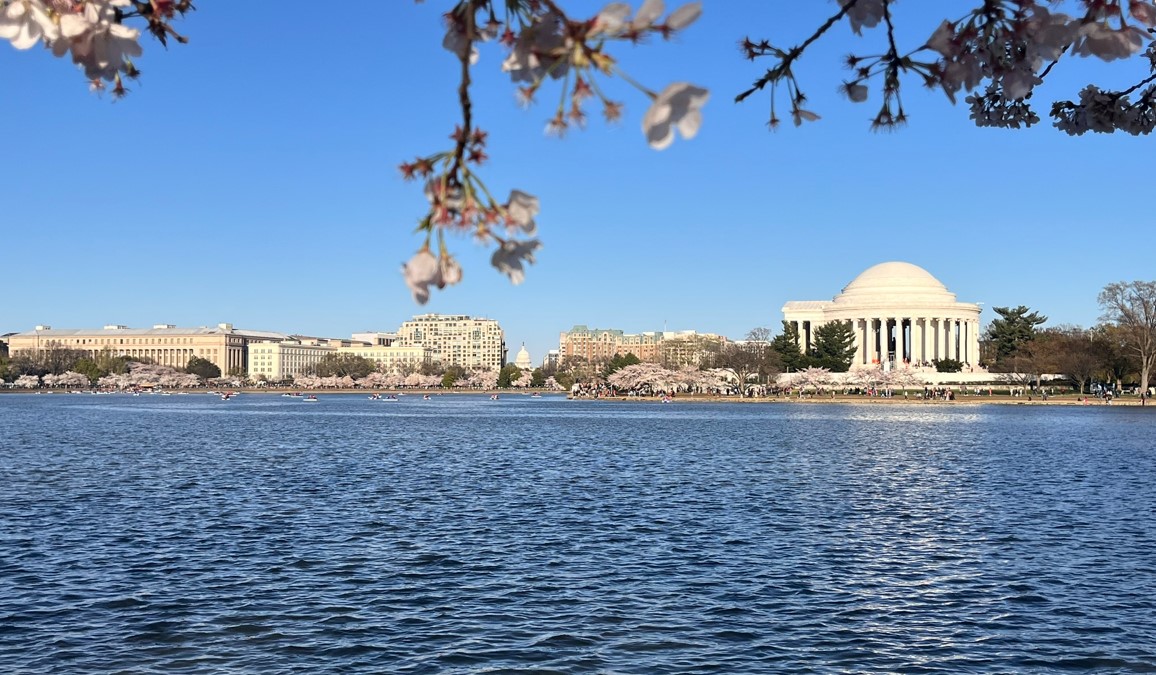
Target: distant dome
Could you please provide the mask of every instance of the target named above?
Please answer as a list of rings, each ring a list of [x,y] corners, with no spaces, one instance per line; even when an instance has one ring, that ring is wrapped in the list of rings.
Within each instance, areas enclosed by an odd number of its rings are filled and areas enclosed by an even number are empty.
[[[850,304],[903,304],[956,303],[956,297],[939,281],[923,268],[906,262],[893,261],[874,265],[863,272],[844,288],[842,292],[834,298],[834,303],[841,305]]]
[[[531,358],[523,343],[515,359],[515,365],[521,369],[529,368],[532,364]]]

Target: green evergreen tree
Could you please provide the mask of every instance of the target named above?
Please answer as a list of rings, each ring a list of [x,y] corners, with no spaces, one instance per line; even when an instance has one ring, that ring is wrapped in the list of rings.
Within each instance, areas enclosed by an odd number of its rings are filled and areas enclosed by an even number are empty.
[[[813,330],[814,341],[810,361],[812,366],[826,368],[832,372],[844,372],[848,371],[856,353],[854,329],[850,321],[832,321],[819,326]]]
[[[782,321],[783,332],[771,341],[771,349],[777,353],[786,371],[791,372],[797,372],[807,367],[808,359],[802,352],[798,331],[793,322]]]
[[[1015,308],[1003,307],[994,307],[993,311],[999,314],[1001,318],[993,320],[989,326],[987,333],[987,338],[995,349],[996,362],[1002,360],[1032,341],[1036,335],[1036,326],[1043,324],[1047,321],[1047,317],[1041,315],[1037,312],[1031,312],[1028,307],[1021,305]]]
[[[603,377],[607,377],[620,369],[630,365],[635,365],[641,363],[640,359],[632,353],[628,352],[625,356],[615,353],[602,373]]]
[[[197,375],[203,379],[212,379],[221,377],[221,371],[219,367],[208,360],[200,357],[193,356],[186,365],[185,372]]]

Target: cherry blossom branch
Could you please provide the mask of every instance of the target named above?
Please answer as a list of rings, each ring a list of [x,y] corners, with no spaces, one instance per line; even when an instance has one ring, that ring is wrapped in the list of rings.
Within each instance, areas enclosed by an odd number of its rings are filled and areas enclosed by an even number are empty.
[[[461,66],[458,93],[462,116],[462,123],[453,154],[453,163],[448,172],[450,176],[455,176],[462,167],[466,149],[470,141],[472,128],[472,103],[469,90],[471,85],[471,56],[475,39],[476,21],[475,9],[473,5],[474,0],[466,0],[463,33],[465,44],[458,54]]]
[[[773,68],[768,70],[764,76],[755,81],[752,87],[736,96],[734,102],[741,102],[755,92],[763,89],[767,84],[782,79],[785,74],[789,74],[793,62],[803,55],[806,49],[843,18],[856,4],[859,0],[848,0],[835,15],[831,16],[809,37],[799,45],[784,52],[771,46],[769,42],[764,40],[756,44],[746,38],[741,45],[748,58],[752,60],[757,57],[769,55],[778,55],[782,60]]]

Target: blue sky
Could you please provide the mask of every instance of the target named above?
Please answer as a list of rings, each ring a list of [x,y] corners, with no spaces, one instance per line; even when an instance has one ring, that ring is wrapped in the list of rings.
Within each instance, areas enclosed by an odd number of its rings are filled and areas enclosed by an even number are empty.
[[[539,104],[523,110],[498,66],[506,54],[499,45],[484,46],[476,73],[474,117],[491,138],[484,180],[500,195],[515,187],[539,196],[542,251],[517,288],[489,267],[489,252],[467,238],[451,241],[465,268],[464,284],[433,294],[428,306],[415,306],[397,270],[421,243],[412,231],[426,204],[418,185],[400,180],[399,162],[447,148],[456,119],[456,60],[441,45],[443,0],[362,3],[355,18],[288,11],[266,0],[245,13],[225,12],[226,3],[205,3],[180,26],[192,42],[166,50],[146,38],[142,82],[120,103],[93,96],[72,66],[39,50],[22,53],[0,44],[0,67],[7,90],[5,160],[0,170],[5,240],[0,332],[104,325],[213,324],[331,336],[366,330],[392,330],[417,312],[460,313],[497,319],[506,331],[511,357],[524,341],[536,362],[574,324],[642,331],[692,329],[740,338],[753,326],[778,328],[784,301],[830,299],[865,268],[897,259],[923,266],[965,302],[983,302],[985,325],[994,306],[1026,304],[1058,323],[1093,325],[1099,313],[1095,295],[1109,281],[1152,279],[1154,234],[1147,206],[1151,140],[1124,135],[1068,138],[1045,122],[1025,132],[976,129],[963,107],[907,82],[908,128],[885,135],[868,130],[880,95],[855,105],[837,94],[843,53],[877,53],[883,33],[856,38],[842,25],[805,58],[799,72],[820,122],[768,132],[766,95],[735,105],[731,100],[766,68],[743,60],[735,45],[745,34],[792,45],[831,11],[835,4],[756,0],[705,0],[703,18],[673,42],[614,49],[625,70],[654,90],[684,79],[713,91],[699,136],[658,153],[646,146],[639,124],[649,101],[620,80],[606,85],[627,107],[621,124],[605,125],[594,108],[590,127],[559,140],[542,133],[558,89],[544,89]],[[1075,60],[1061,64],[1037,93],[1044,118],[1051,99],[1073,97],[1087,82],[1128,85],[1143,75],[1141,68]],[[901,3],[898,18],[908,45],[926,40],[940,19],[926,3]],[[570,2],[576,14],[594,14],[602,3]]]

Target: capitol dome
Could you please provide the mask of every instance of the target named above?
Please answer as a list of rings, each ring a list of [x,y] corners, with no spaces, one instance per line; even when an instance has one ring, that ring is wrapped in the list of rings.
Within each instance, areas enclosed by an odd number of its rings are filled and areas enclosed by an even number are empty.
[[[526,370],[532,368],[532,362],[530,354],[523,343],[515,359],[515,365],[521,370]]]
[[[850,282],[834,300],[835,304],[886,304],[901,303],[906,306],[952,304],[956,303],[956,296],[947,290],[946,286],[921,267],[907,262],[892,261],[878,264],[867,269]]]

